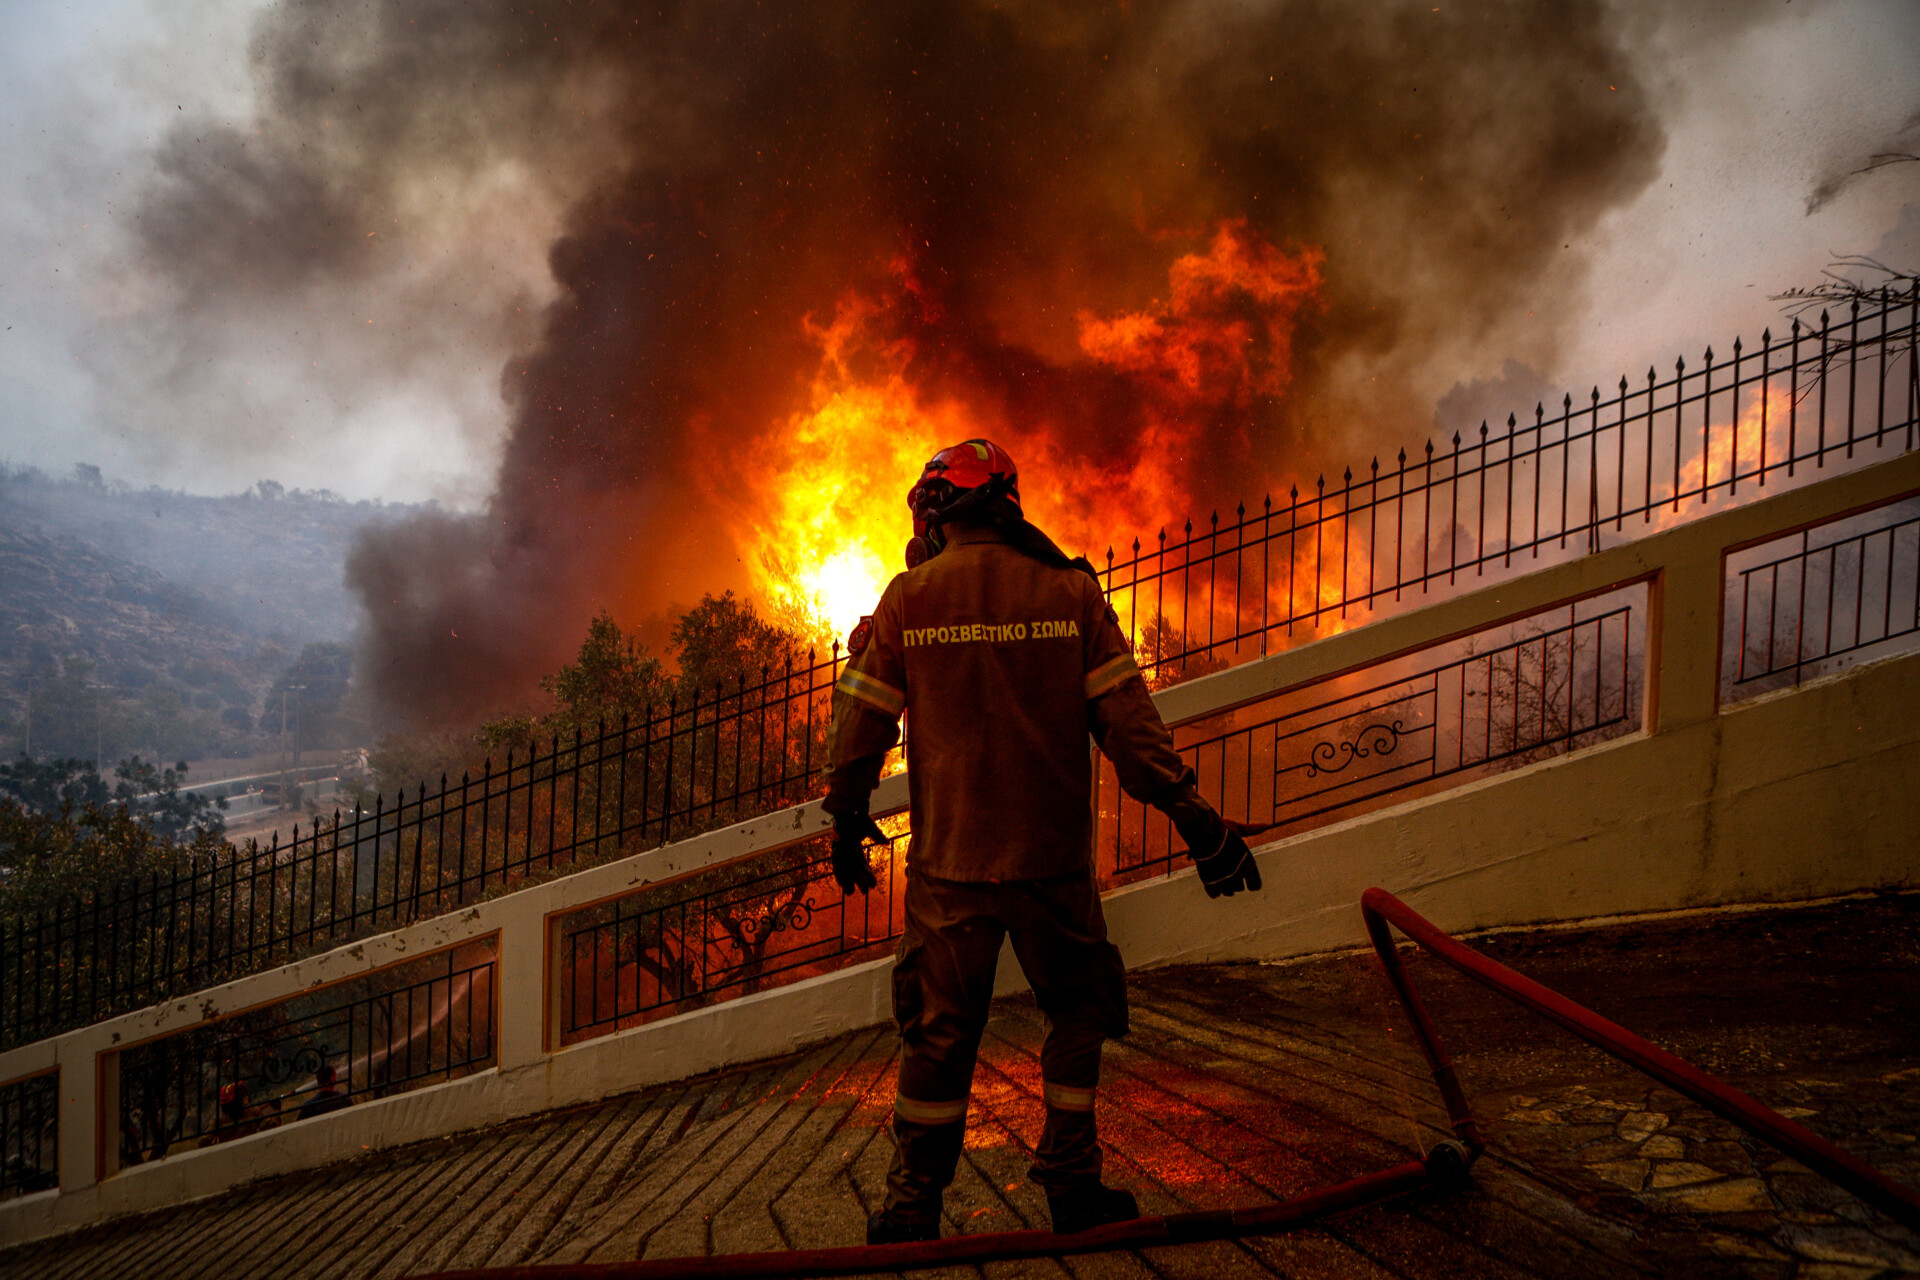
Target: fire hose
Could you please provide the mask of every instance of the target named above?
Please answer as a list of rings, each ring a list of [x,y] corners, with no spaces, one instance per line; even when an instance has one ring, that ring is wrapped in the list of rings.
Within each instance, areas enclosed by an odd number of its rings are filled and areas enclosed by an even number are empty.
[[[1391,930],[1395,927],[1435,958],[1652,1077],[1788,1154],[1911,1229],[1920,1230],[1920,1196],[1833,1144],[1679,1058],[1456,941],[1385,890],[1373,887],[1362,896],[1362,917],[1376,953],[1411,1023],[1446,1108],[1455,1139],[1439,1142],[1423,1160],[1413,1160],[1308,1193],[1256,1207],[1152,1216],[1065,1235],[1035,1230],[956,1236],[923,1242],[760,1252],[603,1263],[531,1264],[433,1273],[415,1280],[717,1280],[741,1277],[808,1277],[902,1271],[995,1261],[1143,1248],[1286,1232],[1339,1212],[1420,1191],[1460,1185],[1485,1143],[1436,1028],[1396,949]]]
[[[1776,1147],[1911,1230],[1920,1231],[1920,1195],[1825,1139],[1689,1063],[1553,991],[1464,946],[1382,888],[1370,888],[1362,895],[1361,911],[1374,948],[1415,1030],[1460,1141],[1479,1150],[1478,1129],[1432,1021],[1395,948],[1390,926],[1398,929],[1435,958],[1650,1076],[1730,1122]]]

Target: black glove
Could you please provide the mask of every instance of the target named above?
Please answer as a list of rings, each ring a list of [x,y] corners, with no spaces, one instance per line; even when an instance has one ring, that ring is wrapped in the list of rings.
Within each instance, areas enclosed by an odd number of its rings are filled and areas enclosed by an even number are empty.
[[[863,811],[834,814],[834,834],[831,847],[833,876],[844,894],[850,894],[857,889],[864,893],[877,886],[877,879],[867,860],[865,846],[868,841],[885,845],[890,840],[867,813]]]
[[[1244,838],[1235,830],[1225,828],[1221,845],[1212,854],[1204,856],[1194,855],[1198,874],[1208,897],[1233,896],[1241,887],[1254,892],[1263,886],[1258,866]]]

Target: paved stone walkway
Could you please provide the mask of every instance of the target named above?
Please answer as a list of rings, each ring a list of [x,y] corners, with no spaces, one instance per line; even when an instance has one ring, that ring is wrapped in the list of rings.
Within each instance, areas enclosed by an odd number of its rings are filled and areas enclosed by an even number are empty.
[[[891,1033],[874,1028],[781,1060],[246,1187],[215,1199],[0,1253],[4,1278],[383,1277],[510,1262],[604,1260],[853,1243],[884,1176],[894,1061]],[[1212,1277],[1233,1275],[1348,1278],[1665,1276],[1854,1280],[1920,1274],[1920,1240],[1672,1093],[1417,959],[1414,964],[1493,1140],[1468,1189],[1350,1212],[1315,1229],[1264,1239],[922,1273],[941,1276]],[[1283,966],[1211,966],[1135,975],[1135,1033],[1110,1049],[1101,1113],[1113,1181],[1136,1189],[1149,1213],[1258,1203],[1399,1162],[1439,1137],[1442,1114],[1370,955]],[[1798,910],[1488,937],[1476,945],[1723,1075],[1913,1185],[1920,1174],[1920,901],[1909,896]],[[1045,1225],[1044,1200],[1025,1175],[1041,1119],[1037,1051],[1044,1025],[1029,999],[1000,1003],[982,1056],[962,1173],[948,1200],[948,1234]]]

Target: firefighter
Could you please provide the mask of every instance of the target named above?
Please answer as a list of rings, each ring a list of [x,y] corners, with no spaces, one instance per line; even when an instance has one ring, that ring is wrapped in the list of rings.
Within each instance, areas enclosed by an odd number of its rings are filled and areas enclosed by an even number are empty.
[[[971,440],[936,453],[907,497],[915,527],[907,564],[851,638],[849,663],[835,686],[825,808],[833,817],[832,870],[844,893],[876,886],[865,845],[887,839],[869,815],[869,798],[908,709],[911,840],[906,866],[905,923],[893,974],[893,1005],[902,1047],[893,1129],[896,1146],[883,1207],[868,1218],[869,1244],[933,1239],[961,1150],[972,1077],[1003,938],[1008,938],[1049,1024],[1041,1053],[1046,1122],[1029,1176],[1046,1192],[1054,1231],[1071,1232],[1139,1216],[1132,1193],[1103,1185],[1094,1114],[1102,1042],[1129,1029],[1123,961],[1108,939],[1093,870],[1089,731],[1129,794],[1166,812],[1185,841],[1209,897],[1260,888],[1259,872],[1243,837],[1199,795],[1194,773],[1178,755],[1088,562],[1070,561],[1022,515],[1015,463],[991,441]]]

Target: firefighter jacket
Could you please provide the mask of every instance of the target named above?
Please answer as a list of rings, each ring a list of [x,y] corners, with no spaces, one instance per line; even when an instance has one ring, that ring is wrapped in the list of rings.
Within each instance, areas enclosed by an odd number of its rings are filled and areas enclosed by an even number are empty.
[[[1048,565],[1018,550],[991,528],[953,528],[943,552],[890,582],[873,615],[870,641],[850,661],[835,686],[828,752],[828,813],[864,812],[887,751],[899,741],[898,719],[907,711],[911,838],[907,864],[923,874],[959,882],[1043,879],[1090,870],[1092,854],[1092,765],[1088,734],[1114,765],[1123,789],[1171,814],[1191,847],[1225,838],[1219,818],[1196,791],[1194,774],[1178,754],[1096,581],[1081,569]]]

